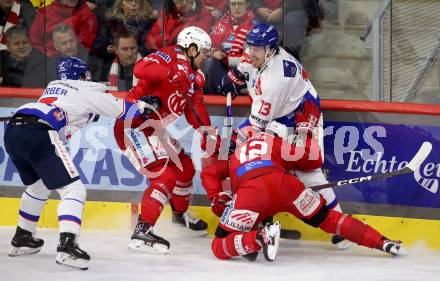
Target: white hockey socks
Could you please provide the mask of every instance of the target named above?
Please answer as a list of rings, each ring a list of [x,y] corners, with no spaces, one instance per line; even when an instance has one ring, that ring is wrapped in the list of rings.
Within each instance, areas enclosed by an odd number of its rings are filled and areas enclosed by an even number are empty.
[[[328,188],[320,190],[317,192],[320,193],[326,201],[326,207],[329,209],[335,210],[336,211],[342,213],[342,209],[341,208],[334,192],[332,188]]]
[[[82,220],[82,216],[85,202],[86,198],[86,187],[78,180],[64,187],[56,190],[60,193],[61,201],[58,206],[58,211],[59,229],[60,233],[67,232],[77,235],[79,234]]]
[[[44,206],[51,192],[52,191],[48,190],[40,179],[32,185],[28,186],[22,195],[19,212],[18,226],[35,234],[36,230],[37,224]]]

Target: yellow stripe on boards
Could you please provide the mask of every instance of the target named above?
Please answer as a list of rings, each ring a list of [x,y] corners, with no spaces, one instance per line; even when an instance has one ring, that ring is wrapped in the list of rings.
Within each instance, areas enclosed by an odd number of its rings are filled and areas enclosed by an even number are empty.
[[[407,245],[412,245],[422,240],[428,248],[440,249],[440,221],[434,220],[389,217],[362,215],[355,215],[353,216],[367,223],[375,228],[389,238],[403,241]],[[136,219],[136,214],[132,214],[132,203],[106,202],[102,202],[90,201],[86,203],[82,224],[82,229],[117,230],[132,230]],[[289,214],[281,213],[275,216],[274,220],[280,220],[283,229],[297,230],[301,232],[301,239],[308,240],[330,241],[330,236],[322,231],[307,225],[300,220]],[[15,226],[17,223],[20,198],[0,198],[0,226]],[[58,227],[58,223],[56,211],[59,200],[48,200],[38,223],[39,227],[47,227],[54,228]],[[206,221],[209,225],[208,231],[211,235],[214,233],[218,223],[218,218],[211,211],[209,207],[197,206],[191,206],[190,209],[193,215]],[[171,209],[167,204],[160,218],[171,219]]]
[[[102,202],[90,201],[86,203],[82,220],[82,229],[113,230],[132,230],[131,213],[131,203],[107,202]],[[16,226],[18,219],[18,213],[20,201],[20,198],[0,198],[0,225],[5,226]],[[45,227],[54,228],[58,227],[57,208],[59,200],[48,200],[40,217],[38,224],[39,227]]]
[[[362,215],[352,215],[356,218],[359,219],[373,227],[390,239],[403,241],[407,245],[412,245],[422,240],[428,248],[440,249],[440,221],[436,220],[406,218]],[[280,213],[275,216],[274,220],[279,220],[281,223],[282,229],[291,229],[301,231],[301,239],[308,240],[330,241],[330,235],[320,230],[307,225],[300,220],[289,214],[285,213]]]

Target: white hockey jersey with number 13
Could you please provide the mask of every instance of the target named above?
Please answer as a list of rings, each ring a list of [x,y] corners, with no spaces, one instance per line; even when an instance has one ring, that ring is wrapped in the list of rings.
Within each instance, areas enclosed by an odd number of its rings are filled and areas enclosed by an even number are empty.
[[[279,53],[274,55],[268,61],[261,69],[257,69],[252,66],[249,54],[249,49],[247,49],[241,62],[238,67],[239,71],[246,75],[247,83],[249,94],[252,100],[251,114],[249,120],[251,125],[263,128],[269,122],[292,113],[301,103],[304,97],[308,94],[312,95],[316,99],[317,95],[316,91],[308,78],[308,75],[301,65],[295,58],[280,47]]]

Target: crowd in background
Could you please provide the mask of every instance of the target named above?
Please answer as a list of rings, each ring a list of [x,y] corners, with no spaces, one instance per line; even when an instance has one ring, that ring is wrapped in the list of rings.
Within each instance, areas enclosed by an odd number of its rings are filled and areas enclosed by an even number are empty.
[[[282,45],[290,52],[299,59],[301,44],[306,37],[320,28],[323,15],[320,0],[127,0],[37,0],[0,0],[0,85],[7,87],[45,87],[49,81],[56,79],[55,66],[58,59],[67,56],[76,56],[87,62],[93,81],[107,82],[111,90],[127,91],[138,82],[133,75],[133,66],[138,60],[164,46],[175,44],[177,36],[182,29],[188,26],[197,26],[208,32],[212,37],[213,47],[212,57],[206,63],[203,69],[207,78],[206,93],[216,93],[222,76],[230,66],[237,65],[244,50],[245,36],[252,26],[259,22],[267,22],[276,25],[282,35]]]

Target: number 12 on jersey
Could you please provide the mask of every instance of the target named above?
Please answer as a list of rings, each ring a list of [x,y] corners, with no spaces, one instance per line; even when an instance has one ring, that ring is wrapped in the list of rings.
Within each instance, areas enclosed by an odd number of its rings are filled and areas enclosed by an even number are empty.
[[[245,163],[245,162],[253,160],[262,156],[268,153],[268,145],[266,142],[258,140],[254,140],[250,142],[249,142],[245,145],[241,147],[240,152],[240,163]]]

